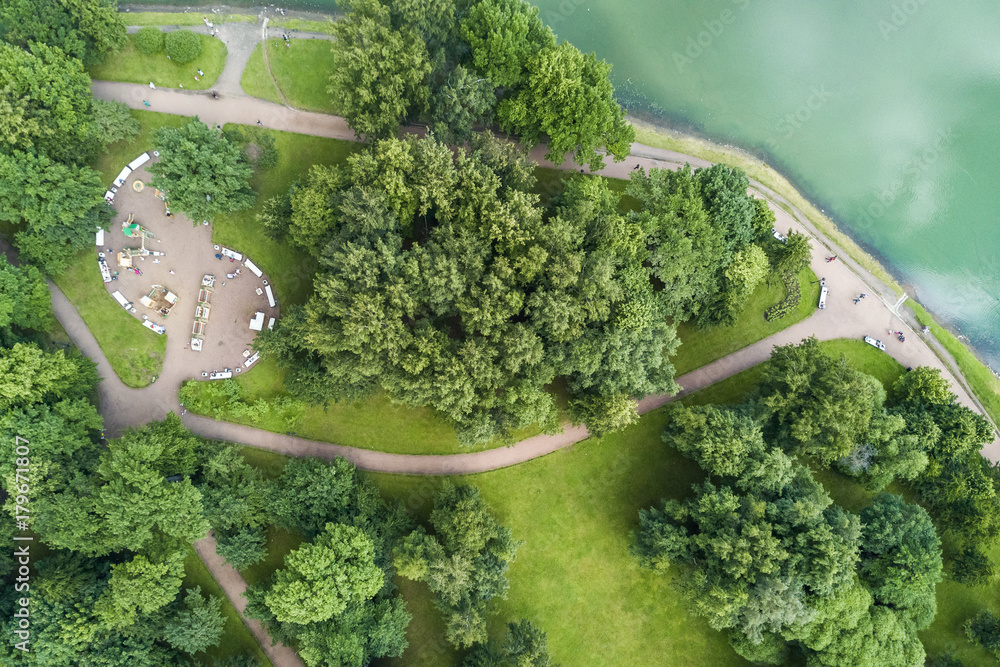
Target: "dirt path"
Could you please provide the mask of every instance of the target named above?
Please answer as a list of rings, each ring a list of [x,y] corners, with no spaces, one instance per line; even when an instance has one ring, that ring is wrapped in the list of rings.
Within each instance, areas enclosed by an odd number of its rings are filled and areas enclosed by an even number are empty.
[[[294,651],[281,643],[271,644],[273,640],[259,621],[247,618],[243,615],[248,601],[242,596],[248,585],[239,572],[224,561],[217,553],[215,539],[210,535],[193,543],[195,550],[237,611],[240,617],[256,638],[275,667],[304,667],[304,663]]]

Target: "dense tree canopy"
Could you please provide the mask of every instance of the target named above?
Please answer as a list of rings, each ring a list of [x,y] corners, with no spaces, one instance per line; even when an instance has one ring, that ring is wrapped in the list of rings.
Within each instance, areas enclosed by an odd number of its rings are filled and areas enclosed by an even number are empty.
[[[79,250],[93,245],[95,231],[100,227],[107,227],[111,217],[111,209],[105,203],[103,197],[105,189],[98,173],[89,167],[77,167],[56,162],[44,155],[16,150],[9,153],[0,152],[0,219],[23,226],[13,236],[23,258],[34,263],[48,273],[60,273]]]
[[[915,504],[906,503],[900,496],[882,495],[860,513],[863,526],[859,577],[871,592],[876,602],[905,613],[919,629],[929,625],[936,611],[935,587],[942,577],[941,542],[926,510]]]
[[[735,415],[727,416],[711,405],[703,408],[675,409],[680,423],[665,430],[665,438],[687,456],[694,458],[710,476],[710,480],[695,486],[695,497],[685,501],[664,501],[662,508],[641,511],[635,553],[646,567],[664,568],[673,563],[690,569],[685,584],[694,608],[716,628],[736,628],[758,644],[766,632],[777,632],[810,621],[813,597],[830,595],[850,582],[857,562],[860,525],[857,518],[839,509],[807,469],[777,450],[768,450],[755,423]],[[700,436],[708,429],[717,437],[703,441]]]
[[[997,477],[972,445],[988,434],[965,410],[956,406],[936,372],[920,369],[901,376],[884,407],[881,386],[867,394],[862,404],[846,399],[847,389],[813,394],[821,408],[795,402],[818,386],[858,383],[853,392],[860,393],[868,380],[851,378],[852,368],[823,355],[813,339],[798,347],[776,347],[762,374],[759,391],[740,406],[669,407],[663,440],[697,463],[706,476],[689,498],[663,501],[660,507],[642,510],[633,550],[641,565],[655,569],[680,568],[677,584],[693,610],[714,628],[728,628],[731,645],[741,656],[755,663],[786,664],[790,653],[802,653],[808,666],[823,667],[846,665],[921,667],[925,654],[917,632],[929,626],[936,612],[935,585],[942,580],[942,543],[927,511],[896,496],[880,495],[856,516],[839,508],[796,455],[836,464],[875,490],[898,478],[914,481],[932,511],[948,517],[947,528],[967,547],[955,561],[969,581],[986,581],[993,572],[983,549],[995,523],[987,514]],[[839,460],[820,454],[829,449],[801,445],[819,434],[853,446],[851,454]],[[980,471],[964,485],[942,469],[958,474]],[[945,458],[939,469],[934,460],[944,452],[962,452]],[[862,425],[855,420],[865,405],[871,408]],[[814,419],[819,413],[824,419],[797,426],[796,420]]]
[[[5,0],[0,6],[0,40],[25,48],[36,42],[58,47],[68,55],[82,61],[87,66],[102,62],[113,52],[122,48],[126,40],[125,25],[118,13],[115,0]]]
[[[0,41],[0,153],[15,150],[31,150],[48,155],[54,161],[79,164],[88,162],[96,150],[95,129],[91,116],[90,80],[79,61],[66,56],[60,49],[36,43],[27,51]]]
[[[568,43],[563,42],[556,46],[547,48],[534,55],[528,63],[528,75],[519,87],[516,96],[506,97],[499,105],[497,115],[501,129],[520,135],[527,145],[533,145],[546,136],[548,144],[546,158],[558,165],[564,162],[566,153],[572,153],[575,163],[589,165],[593,171],[603,168],[603,155],[598,153],[598,148],[605,148],[615,161],[623,161],[629,154],[635,131],[624,119],[624,112],[614,99],[614,91],[609,79],[611,66],[593,54],[584,54]]]
[[[160,160],[150,166],[149,171],[153,174],[152,185],[168,192],[168,200],[171,206],[185,213],[197,224],[220,213],[238,211],[252,206],[255,196],[249,182],[252,169],[243,150],[196,118],[180,128],[162,128],[156,132],[156,147],[161,152]]]
[[[348,168],[315,168],[306,183],[291,194],[287,239],[314,252],[323,268],[315,281],[316,292],[302,314],[287,316],[274,334],[263,337],[259,346],[293,367],[294,384],[306,395],[353,399],[379,386],[398,402],[437,408],[457,426],[463,442],[484,442],[534,423],[555,428],[555,402],[545,388],[558,374],[567,377],[575,416],[600,430],[617,428],[634,419],[633,397],[674,390],[673,369],[667,360],[676,345],[673,328],[666,325],[645,265],[641,229],[617,212],[618,199],[600,179],[577,178],[569,183],[554,216],[546,220],[531,191],[533,176],[525,161],[508,145],[486,136],[458,154],[431,138],[384,141],[348,159]]]
[[[299,654],[309,667],[332,665],[363,667],[377,657],[400,656],[407,646],[405,631],[411,617],[393,584],[392,548],[412,525],[400,508],[387,506],[373,486],[342,458],[329,462],[312,459],[291,459],[280,477],[266,489],[267,502],[275,504],[272,518],[279,526],[313,540],[288,555],[284,565],[268,583],[249,587],[247,615],[265,622],[273,638],[297,644]]]
[[[742,301],[767,274],[769,264],[761,248],[752,242],[755,238],[753,222],[756,211],[755,199],[747,195],[748,180],[744,173],[719,164],[707,169],[692,170],[687,165],[679,170],[655,169],[633,173],[626,192],[642,204],[642,209],[633,215],[644,232],[647,240],[649,264],[653,275],[661,287],[658,294],[666,314],[678,321],[694,320],[700,325],[731,324],[742,308]]]
[[[519,546],[508,529],[497,521],[481,499],[477,487],[446,485],[436,494],[430,522],[436,535],[428,535],[422,526],[409,535],[396,552],[396,564],[400,575],[410,579],[426,581],[435,597],[435,605],[444,616],[447,640],[457,647],[468,647],[486,640],[486,614],[493,597],[504,597],[509,586],[505,573]]]
[[[265,602],[278,621],[303,624],[325,621],[344,612],[348,605],[370,600],[383,587],[383,572],[375,563],[374,545],[369,537],[359,529],[341,524],[330,523],[315,540],[288,554],[284,561],[285,567],[277,572],[273,583],[265,594]]]
[[[529,146],[546,137],[549,142],[549,158],[560,164],[570,152],[577,162],[599,170],[604,164],[598,148],[605,148],[618,162],[627,156],[635,135],[616,99],[608,76],[611,65],[582,53],[568,43],[557,44],[553,32],[538,19],[538,10],[522,0],[444,0],[393,2],[382,0],[349,0],[341,6],[348,11],[346,17],[336,23],[335,61],[329,91],[338,98],[346,118],[359,137],[382,138],[393,137],[403,122],[427,119],[446,141],[467,141],[473,124],[490,122],[499,101],[496,117],[502,130],[517,133]]]
[[[776,347],[763,373],[757,401],[767,420],[768,432],[773,434],[774,441],[791,451],[813,457],[826,465],[850,453],[867,430],[873,415],[885,400],[885,391],[877,380],[854,369],[844,357],[836,359],[822,352],[816,339],[812,337],[799,344]]]
[[[424,110],[429,94],[425,81],[431,70],[425,43],[412,28],[402,26],[395,29],[391,23],[389,7],[379,0],[348,0],[339,5],[348,12],[346,18],[335,22],[333,28],[336,39],[334,45],[335,65],[332,71],[330,92],[336,95],[344,115],[358,136],[371,139],[392,137],[404,120]]]

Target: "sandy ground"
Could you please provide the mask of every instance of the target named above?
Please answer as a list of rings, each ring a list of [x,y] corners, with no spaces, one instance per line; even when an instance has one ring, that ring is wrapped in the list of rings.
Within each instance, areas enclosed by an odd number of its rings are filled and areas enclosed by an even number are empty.
[[[245,352],[251,349],[256,332],[249,329],[250,320],[259,312],[263,312],[265,327],[271,317],[278,318],[278,306],[270,307],[265,293],[258,295],[255,290],[265,287],[268,275],[259,278],[242,263],[224,256],[221,261],[214,256],[222,249],[211,242],[211,225],[195,224],[181,212],[173,211],[173,217],[167,217],[165,204],[149,184],[151,176],[145,167],[159,159],[155,158],[131,174],[113,201],[116,213],[103,248],[111,270],[119,272],[118,280],[108,284],[109,291],[119,290],[132,303],[138,319],[145,315],[151,321],[166,327],[168,340],[167,362],[162,376],[200,378],[211,372],[229,369],[235,374],[244,370]],[[129,216],[156,237],[145,240],[147,250],[166,253],[163,257],[133,258],[134,267],[141,271],[141,276],[117,264],[117,255],[124,247],[139,248],[140,240],[124,236],[122,228]],[[215,276],[215,285],[210,295],[210,312],[206,323],[202,351],[190,349],[191,336],[202,281],[205,274]],[[166,318],[139,303],[139,299],[159,284],[180,297]],[[138,193],[133,186],[137,180],[147,185]]]

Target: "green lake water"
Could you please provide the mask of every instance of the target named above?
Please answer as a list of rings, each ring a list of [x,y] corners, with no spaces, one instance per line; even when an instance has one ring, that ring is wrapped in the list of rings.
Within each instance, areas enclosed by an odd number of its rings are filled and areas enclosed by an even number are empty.
[[[1000,360],[1000,177],[996,168],[1000,151],[1000,133],[995,115],[1000,107],[1000,8],[985,0],[947,3],[937,0],[537,0],[543,18],[560,37],[613,63],[613,79],[623,100],[636,111],[653,111],[670,125],[751,150],[773,164],[916,293],[922,303],[961,332],[991,361]],[[322,11],[334,7],[329,0],[307,1],[280,5]]]

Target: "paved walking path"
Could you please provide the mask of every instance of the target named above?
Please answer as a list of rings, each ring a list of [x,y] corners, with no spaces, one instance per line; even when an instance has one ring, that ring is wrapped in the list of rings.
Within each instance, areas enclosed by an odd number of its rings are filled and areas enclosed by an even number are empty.
[[[228,564],[217,553],[215,538],[211,534],[193,544],[195,550],[221,587],[243,621],[255,636],[268,657],[276,667],[304,667],[304,663],[292,649],[280,643],[272,643],[272,639],[260,622],[254,619],[248,619],[243,615],[248,601],[242,596],[248,585],[238,571]]]

